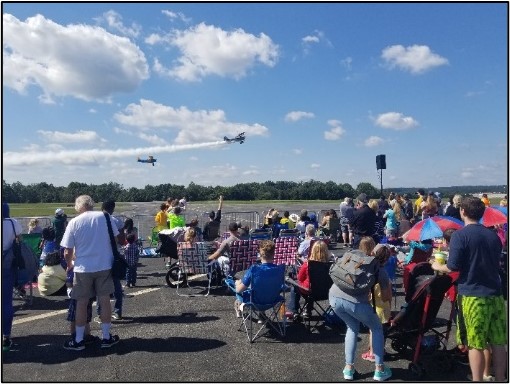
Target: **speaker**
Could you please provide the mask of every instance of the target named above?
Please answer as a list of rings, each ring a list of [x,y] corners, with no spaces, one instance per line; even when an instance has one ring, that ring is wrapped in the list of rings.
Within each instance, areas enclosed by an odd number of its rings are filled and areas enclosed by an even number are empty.
[[[385,156],[383,153],[382,155],[378,155],[376,156],[376,160],[377,170],[382,169],[386,169],[386,163]]]

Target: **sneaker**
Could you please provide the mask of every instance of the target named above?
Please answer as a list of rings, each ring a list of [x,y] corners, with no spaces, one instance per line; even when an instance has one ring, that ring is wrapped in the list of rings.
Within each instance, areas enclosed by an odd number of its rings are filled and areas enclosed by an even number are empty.
[[[106,348],[110,348],[112,346],[116,344],[120,341],[120,339],[118,335],[111,335],[110,333],[110,338],[108,339],[103,339],[101,343],[101,347],[102,349]]]
[[[491,382],[495,381],[495,378],[491,375],[488,376],[484,375],[483,376],[483,381],[486,382]],[[468,374],[467,377],[467,378],[469,381],[473,381],[472,376],[472,374]]]
[[[93,320],[95,320],[93,321],[99,324],[103,323],[102,322],[99,316],[95,316]]]
[[[112,313],[111,318],[114,320],[122,320],[122,316],[117,313]]]
[[[89,334],[85,335],[84,336],[84,341],[85,345],[88,345],[93,344],[99,342],[99,337]]]
[[[343,371],[343,375],[345,380],[353,380],[354,378],[355,370],[353,366],[351,369],[346,369],[346,367]]]
[[[386,367],[385,367],[383,371],[377,371],[377,369],[374,373],[373,380],[378,381],[384,381],[388,379],[392,376],[392,372],[390,368]]]
[[[74,350],[78,351],[86,349],[85,348],[85,341],[83,340],[80,342],[78,343],[74,338],[69,340],[64,343],[63,348],[67,350]]]
[[[2,351],[6,352],[9,351],[13,344],[12,340],[8,337],[4,338],[3,337],[2,347]]]
[[[363,360],[371,362],[375,362],[375,356],[369,352],[366,352],[362,354],[361,357]]]

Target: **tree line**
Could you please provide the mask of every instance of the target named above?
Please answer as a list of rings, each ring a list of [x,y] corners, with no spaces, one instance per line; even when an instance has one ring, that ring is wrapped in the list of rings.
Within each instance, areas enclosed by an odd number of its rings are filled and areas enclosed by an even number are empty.
[[[185,197],[190,201],[205,201],[216,200],[220,194],[229,200],[249,201],[264,200],[338,200],[348,197],[354,198],[363,192],[370,198],[379,198],[382,191],[369,183],[363,182],[354,187],[347,183],[323,182],[313,180],[300,182],[286,181],[266,181],[262,183],[243,183],[230,186],[202,186],[191,182],[188,186],[171,184],[147,185],[143,188],[130,187],[125,189],[121,184],[112,182],[96,185],[77,182],[72,182],[65,186],[56,186],[44,182],[24,185],[19,182],[9,184],[2,180],[2,200],[11,203],[74,203],[76,197],[82,194],[90,195],[94,200],[99,202],[112,198],[117,201],[130,202],[140,202],[163,201],[169,197],[178,198]],[[457,193],[466,194],[473,194],[483,192],[507,193],[507,186],[459,186],[432,188],[423,188],[427,191],[440,192],[443,197],[450,197]],[[387,197],[390,191],[401,194],[408,193],[413,197],[418,187],[398,188],[384,189],[383,194]]]

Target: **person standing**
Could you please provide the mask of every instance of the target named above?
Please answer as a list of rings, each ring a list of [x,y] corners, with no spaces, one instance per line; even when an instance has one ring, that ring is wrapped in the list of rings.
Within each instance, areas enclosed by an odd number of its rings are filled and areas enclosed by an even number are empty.
[[[128,265],[126,273],[126,288],[133,288],[136,286],[137,272],[137,267],[139,259],[139,249],[136,243],[136,236],[134,233],[130,233],[126,236],[127,244],[124,249],[124,257]]]
[[[492,350],[493,363],[495,374],[495,381],[502,382],[506,380],[506,366],[508,361],[506,349],[508,326],[506,305],[502,293],[501,280],[499,276],[499,265],[502,249],[501,242],[495,232],[478,223],[483,215],[485,208],[483,201],[476,197],[469,196],[462,199],[460,206],[460,214],[465,226],[452,234],[449,245],[449,256],[446,264],[441,264],[435,261],[432,265],[433,269],[440,272],[449,273],[453,271],[459,271],[457,302],[459,311],[457,321],[457,342],[461,350],[468,350],[468,354],[472,377],[472,381],[482,381],[485,364],[484,350],[489,343]]]
[[[373,236],[375,232],[376,213],[368,205],[368,199],[366,193],[361,193],[357,198],[357,209],[353,213],[352,217],[350,221],[350,225],[352,229],[353,235],[353,250],[358,248],[360,239],[365,236]]]
[[[105,215],[101,212],[93,211],[94,202],[89,195],[79,195],[75,201],[75,209],[78,215],[69,222],[60,245],[65,248],[64,253],[67,264],[67,272],[74,268],[74,280],[71,298],[76,299],[76,334],[74,338],[67,341],[64,345],[65,349],[78,351],[85,349],[84,333],[87,321],[87,307],[90,298],[96,296],[103,309],[101,315],[101,322],[102,337],[101,348],[109,348],[119,342],[119,336],[111,334],[111,314],[110,295],[114,290],[113,280],[111,274],[111,269],[113,262],[113,255],[108,228]],[[117,236],[119,232],[116,225],[112,225],[113,235]]]
[[[425,193],[424,189],[419,189],[416,193],[418,196],[414,203],[414,210],[413,208],[414,215],[413,220],[411,221],[411,225],[418,221],[422,220],[422,203],[424,202],[425,198]]]
[[[52,225],[55,231],[55,239],[57,246],[58,244],[59,246],[63,236],[66,229],[67,224],[68,224],[67,220],[67,216],[62,208],[58,208],[55,212],[55,216],[53,220],[52,221]]]
[[[345,247],[352,244],[352,230],[350,227],[349,222],[352,217],[354,210],[353,202],[351,197],[345,197],[343,202],[340,205],[340,225],[344,246]]]
[[[2,262],[2,299],[1,303],[2,311],[2,350],[6,352],[9,351],[13,344],[11,337],[12,326],[14,314],[13,297],[14,288],[16,277],[16,273],[12,266]],[[22,232],[22,228],[17,220],[10,218],[10,210],[9,206],[6,202],[2,202],[2,260],[4,260],[4,256],[11,248],[16,237],[20,236]]]
[[[155,221],[158,232],[169,227],[168,226],[167,222],[168,218],[167,210],[168,206],[165,202],[160,205],[160,211],[156,214],[155,219]]]
[[[223,203],[223,197],[221,194],[219,197],[219,202],[217,212],[211,211],[209,214],[209,221],[204,225],[202,233],[204,241],[212,241],[216,239],[219,235],[219,228],[221,221],[221,215]]]

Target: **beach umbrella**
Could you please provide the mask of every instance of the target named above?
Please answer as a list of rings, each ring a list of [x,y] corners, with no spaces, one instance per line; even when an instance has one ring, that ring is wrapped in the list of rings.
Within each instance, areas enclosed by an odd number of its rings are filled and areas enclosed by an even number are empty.
[[[504,224],[508,222],[507,214],[506,214],[500,210],[493,207],[486,207],[483,215],[480,221],[480,223],[487,227]],[[505,207],[500,207],[503,208]]]
[[[435,216],[422,220],[417,223],[408,231],[403,236],[404,240],[409,241],[413,240],[416,241],[420,241],[428,239],[432,239],[442,237],[445,230],[450,228],[457,229],[463,228],[464,224],[461,220],[448,216]]]

